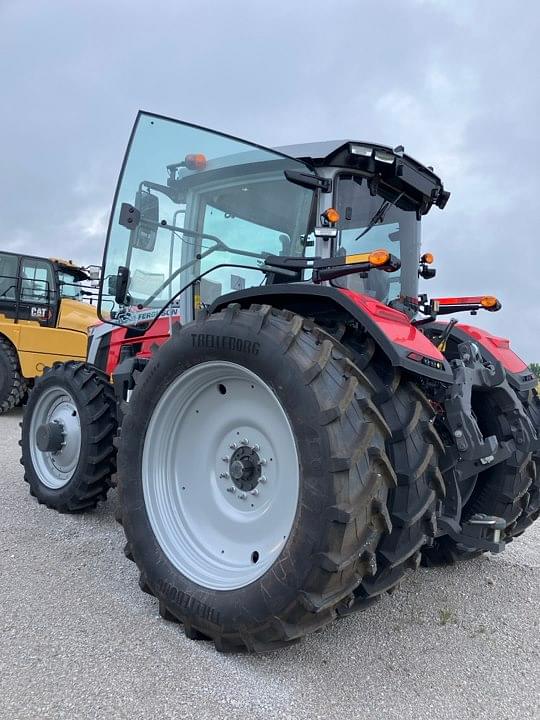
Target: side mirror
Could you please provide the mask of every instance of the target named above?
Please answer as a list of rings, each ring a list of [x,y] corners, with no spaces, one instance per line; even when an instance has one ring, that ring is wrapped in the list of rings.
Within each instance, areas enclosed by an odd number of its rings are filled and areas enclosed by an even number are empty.
[[[114,297],[116,294],[117,279],[117,275],[109,275],[107,279],[108,282],[107,287],[107,294]]]
[[[88,266],[87,269],[89,276],[90,280],[93,281],[99,281],[101,276],[101,268],[98,266]]]
[[[147,191],[139,191],[136,192],[135,207],[140,211],[140,222],[133,232],[133,247],[144,251],[151,252],[154,250],[156,239],[159,220],[159,198],[155,195]]]
[[[115,302],[120,305],[125,305],[130,274],[128,266],[119,266],[117,274],[114,280],[115,291],[114,294]],[[111,285],[111,278],[109,281],[109,288]]]
[[[138,190],[136,194],[134,207],[127,203],[122,203],[120,215],[119,223],[130,230],[130,246],[137,249],[149,252],[154,250],[159,222],[159,198],[155,195],[147,191]]]
[[[129,283],[129,269],[123,265],[119,265],[116,275],[109,275],[105,278],[107,281],[107,292],[106,294],[113,297],[115,302],[119,305],[125,305],[128,292],[127,291]]]

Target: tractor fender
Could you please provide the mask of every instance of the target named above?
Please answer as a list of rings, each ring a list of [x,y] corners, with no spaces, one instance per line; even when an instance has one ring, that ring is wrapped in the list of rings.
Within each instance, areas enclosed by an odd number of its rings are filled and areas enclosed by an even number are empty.
[[[253,288],[226,294],[216,299],[207,310],[211,314],[219,311],[231,303],[238,303],[245,308],[251,304],[267,304],[280,309],[286,309],[304,316],[323,319],[337,317],[342,320],[354,319],[377,344],[385,354],[393,366],[402,368],[415,374],[445,383],[452,383],[453,375],[448,361],[429,339],[413,325],[407,315],[384,304],[371,297],[348,290],[327,286],[317,286],[306,283],[286,283]]]
[[[521,358],[512,350],[508,339],[496,336],[478,327],[463,323],[458,323],[452,330],[450,337],[457,342],[473,341],[477,344],[484,359],[494,365],[499,364],[504,368],[510,385],[518,392],[526,391],[536,387],[537,379],[533,372]],[[435,330],[443,330],[447,323],[434,322],[425,327]]]

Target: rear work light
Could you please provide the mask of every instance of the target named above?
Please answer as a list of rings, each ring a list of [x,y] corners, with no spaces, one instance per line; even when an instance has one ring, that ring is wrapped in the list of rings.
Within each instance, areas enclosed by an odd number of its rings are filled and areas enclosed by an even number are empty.
[[[356,155],[367,157],[371,157],[373,153],[373,148],[364,146],[351,144],[350,147],[350,153]]]

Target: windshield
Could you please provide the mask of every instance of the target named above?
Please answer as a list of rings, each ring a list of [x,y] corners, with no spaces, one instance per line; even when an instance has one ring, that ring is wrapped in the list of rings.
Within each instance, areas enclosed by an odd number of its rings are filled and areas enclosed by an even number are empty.
[[[114,322],[125,325],[154,319],[168,304],[181,305],[185,319],[192,319],[194,306],[212,302],[218,295],[265,283],[269,272],[264,263],[268,255],[303,255],[309,243],[307,237],[311,228],[314,191],[290,182],[284,171],[299,171],[307,175],[315,175],[305,164],[272,151],[204,129],[141,112],[137,120],[126,157],[111,218],[104,262],[103,292],[118,296],[110,315],[110,302],[102,311]],[[123,297],[118,285],[120,266],[128,268]]]
[[[58,276],[60,287],[60,295],[64,298],[81,299],[83,289],[78,278],[75,276],[67,272],[59,270],[58,272]]]
[[[384,201],[394,202],[396,197],[383,197],[371,194],[366,178],[359,175],[343,174],[338,176],[337,185],[337,208],[340,214],[339,229],[339,246],[336,254],[351,254],[367,252],[377,249],[386,249],[402,261],[401,269],[396,272],[388,273],[381,270],[371,270],[364,278],[357,274],[345,277],[334,283],[371,296],[385,303],[390,303],[401,296],[416,297],[418,293],[418,272],[420,249],[420,224],[414,211],[402,209]],[[380,208],[379,221],[369,227]]]

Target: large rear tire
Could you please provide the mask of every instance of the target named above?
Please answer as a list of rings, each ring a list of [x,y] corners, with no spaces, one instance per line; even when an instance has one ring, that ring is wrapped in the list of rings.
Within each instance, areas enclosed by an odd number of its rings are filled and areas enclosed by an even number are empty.
[[[500,538],[507,543],[520,534],[538,517],[540,506],[540,493],[538,468],[528,448],[516,450],[506,461],[486,470],[479,474],[475,487],[462,512],[462,521],[466,521],[478,513],[500,517],[506,521],[506,527]],[[511,417],[507,417],[506,408],[498,401],[497,393],[492,391],[477,397],[472,406],[480,426],[485,436],[494,435],[501,441],[512,439],[511,427],[513,423]],[[422,561],[425,566],[449,565],[460,561],[472,559],[483,554],[483,551],[467,549],[446,535],[437,539],[433,547],[424,549]],[[524,408],[530,415],[538,412],[537,400],[531,396],[531,408]],[[535,416],[538,428],[539,414]]]
[[[444,449],[443,444],[433,424],[434,412],[427,398],[415,383],[390,366],[384,358],[378,357],[374,345],[370,343],[362,350],[353,348],[354,357],[376,390],[374,400],[389,429],[386,440],[386,450],[397,478],[397,486],[391,490],[388,501],[391,523],[391,532],[384,536],[373,559],[376,570],[371,577],[365,577],[355,592],[355,601],[351,606],[340,608],[340,615],[346,615],[365,608],[376,598],[386,592],[392,592],[408,572],[416,570],[420,563],[422,548],[433,543],[437,528],[436,515],[438,502],[445,496],[445,485],[439,466],[439,459]]]
[[[528,497],[521,514],[510,531],[512,537],[518,537],[540,517],[540,448],[536,447],[532,455],[532,464],[533,478],[528,490]],[[522,399],[524,409],[536,431],[537,440],[540,439],[540,399],[536,390],[534,389],[526,393]]]
[[[24,398],[27,388],[25,379],[21,375],[17,353],[12,344],[3,337],[0,336],[0,414],[7,412],[20,404]]]
[[[347,356],[342,347],[301,317],[265,306],[252,306],[248,311],[232,304],[225,311],[176,330],[139,376],[124,417],[118,453],[118,481],[122,522],[127,538],[126,555],[138,564],[141,587],[158,598],[160,614],[167,619],[181,621],[188,638],[212,640],[219,651],[267,651],[283,646],[325,625],[336,616],[336,606],[352,594],[365,575],[373,571],[372,558],[382,536],[390,530],[386,499],[395,478],[385,453],[385,425],[372,402],[373,387]]]
[[[93,509],[100,500],[104,500],[110,487],[110,479],[115,470],[115,451],[113,441],[117,428],[115,395],[107,375],[89,364],[73,362],[57,363],[36,380],[24,410],[21,441],[22,455],[21,461],[25,470],[24,479],[30,484],[30,493],[41,503],[60,512],[80,512]]]

